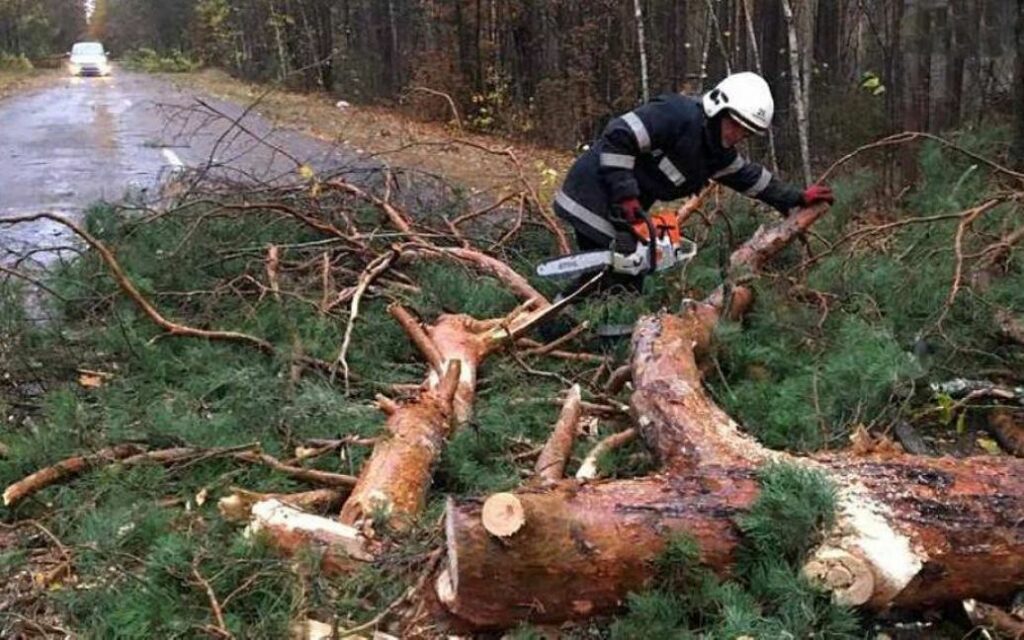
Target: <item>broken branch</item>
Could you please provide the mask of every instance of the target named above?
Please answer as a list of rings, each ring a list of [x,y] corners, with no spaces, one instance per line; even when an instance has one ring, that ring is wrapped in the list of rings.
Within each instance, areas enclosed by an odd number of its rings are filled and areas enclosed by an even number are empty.
[[[3,495],[4,506],[10,506],[50,486],[77,475],[98,464],[107,463],[138,454],[143,451],[140,446],[133,444],[124,444],[100,450],[94,454],[74,456],[61,461],[51,466],[40,470],[7,487]]]
[[[565,466],[571,453],[582,411],[581,404],[581,387],[577,384],[572,387],[567,396],[559,417],[545,446],[537,460],[535,467],[536,477],[543,482],[552,482],[560,480],[564,477]]]
[[[593,480],[600,477],[598,464],[601,458],[616,449],[634,440],[638,432],[634,427],[625,430],[611,435],[602,440],[586,455],[575,476],[576,480]]]

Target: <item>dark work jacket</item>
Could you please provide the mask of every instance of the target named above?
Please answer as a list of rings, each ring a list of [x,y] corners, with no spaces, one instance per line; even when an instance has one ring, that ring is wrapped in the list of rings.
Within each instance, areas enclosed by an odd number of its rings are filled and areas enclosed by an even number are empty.
[[[575,162],[555,200],[555,211],[591,240],[606,243],[615,232],[608,221],[613,203],[636,196],[646,210],[657,201],[670,201],[696,194],[712,180],[773,206],[784,214],[802,203],[802,191],[777,179],[761,165],[744,159],[736,150],[722,147],[718,123],[710,121],[705,115],[700,100],[678,94],[665,94],[631,112],[611,120],[596,143]]]

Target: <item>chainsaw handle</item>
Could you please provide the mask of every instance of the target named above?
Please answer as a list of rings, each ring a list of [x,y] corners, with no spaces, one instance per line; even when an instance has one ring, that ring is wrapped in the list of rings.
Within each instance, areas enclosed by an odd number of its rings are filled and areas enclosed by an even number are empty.
[[[645,224],[648,230],[649,264],[647,273],[652,274],[656,271],[657,265],[657,244],[658,238],[654,224],[650,216],[646,210],[642,209],[638,213]]]

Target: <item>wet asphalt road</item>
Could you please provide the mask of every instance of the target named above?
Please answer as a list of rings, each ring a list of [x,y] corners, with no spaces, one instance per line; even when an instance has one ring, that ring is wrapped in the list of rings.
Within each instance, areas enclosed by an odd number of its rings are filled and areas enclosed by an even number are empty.
[[[266,181],[295,179],[297,161],[321,169],[370,165],[350,150],[288,130],[276,129],[255,110],[239,122],[247,133],[231,123],[245,111],[243,106],[196,95],[152,76],[117,70],[108,78],[66,78],[51,86],[0,101],[0,218],[48,210],[78,218],[89,205],[101,200],[118,203],[126,198],[156,204],[167,178],[181,166],[196,168],[212,164],[219,173],[240,179]],[[0,263],[9,264],[33,250],[32,262],[45,264],[56,255],[38,249],[69,244],[68,234],[53,223],[0,226]],[[228,117],[220,118],[197,102],[197,97]]]

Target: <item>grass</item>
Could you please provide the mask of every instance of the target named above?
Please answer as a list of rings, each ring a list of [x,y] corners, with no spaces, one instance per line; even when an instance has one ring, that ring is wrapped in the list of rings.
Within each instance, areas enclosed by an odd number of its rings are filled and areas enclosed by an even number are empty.
[[[0,100],[44,86],[56,80],[62,76],[61,72],[53,70],[39,70],[35,69],[23,70],[8,70],[0,69]]]

